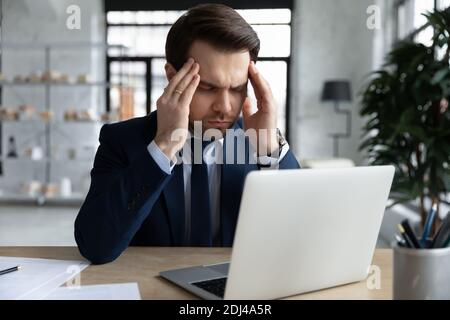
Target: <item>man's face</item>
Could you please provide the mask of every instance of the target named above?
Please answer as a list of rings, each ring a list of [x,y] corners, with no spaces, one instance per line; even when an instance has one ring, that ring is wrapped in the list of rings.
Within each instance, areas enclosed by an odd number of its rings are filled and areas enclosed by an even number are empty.
[[[219,51],[206,42],[196,40],[192,45],[187,56],[193,58],[200,66],[200,82],[190,105],[189,124],[192,129],[194,121],[202,121],[203,131],[212,128],[219,129],[224,133],[226,129],[230,128],[238,118],[242,108],[243,103],[247,95],[248,70],[250,61],[250,56],[248,51],[240,52],[225,52]]]

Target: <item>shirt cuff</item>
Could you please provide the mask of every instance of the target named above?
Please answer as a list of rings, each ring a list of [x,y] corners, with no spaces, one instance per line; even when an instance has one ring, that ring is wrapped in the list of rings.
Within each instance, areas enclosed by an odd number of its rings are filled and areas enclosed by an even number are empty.
[[[176,163],[176,162],[170,160],[161,150],[155,142],[153,139],[152,141],[147,147],[147,149],[150,154],[156,163],[157,163],[161,170],[170,175]]]
[[[289,144],[287,143],[282,146],[282,148],[279,157],[272,157],[267,155],[263,156],[257,156],[257,164],[259,165],[260,169],[277,169],[279,164],[283,159],[287,153],[289,149]],[[256,152],[255,155],[256,157]]]

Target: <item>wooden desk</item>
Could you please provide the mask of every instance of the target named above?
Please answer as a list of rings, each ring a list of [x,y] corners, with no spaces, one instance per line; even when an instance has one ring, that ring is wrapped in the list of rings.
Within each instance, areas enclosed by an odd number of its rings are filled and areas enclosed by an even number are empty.
[[[103,265],[91,265],[81,273],[81,285],[116,283],[133,282],[138,283],[142,299],[196,299],[197,297],[157,276],[160,271],[203,264],[209,264],[223,262],[228,260],[232,251],[228,248],[169,248],[147,247],[130,247],[114,262]],[[392,251],[388,249],[376,249],[373,264],[379,267],[381,272],[381,289],[369,289],[366,281],[299,295],[287,299],[392,299]],[[71,260],[83,259],[80,255],[76,247],[0,247],[0,256],[11,256]]]

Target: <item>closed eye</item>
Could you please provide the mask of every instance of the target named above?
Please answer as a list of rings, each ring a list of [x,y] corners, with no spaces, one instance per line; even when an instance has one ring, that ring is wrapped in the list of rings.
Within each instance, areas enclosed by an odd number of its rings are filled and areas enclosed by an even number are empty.
[[[206,91],[210,91],[214,89],[212,86],[202,85],[200,85],[199,88]]]
[[[214,86],[207,83],[203,83],[201,82],[198,87],[200,89],[203,91],[213,91],[220,88]],[[234,92],[240,93],[246,90],[247,88],[247,84],[246,84],[231,88],[229,89]]]
[[[242,92],[242,91],[246,90],[246,85],[242,86],[240,86],[232,89],[233,91],[238,92]]]

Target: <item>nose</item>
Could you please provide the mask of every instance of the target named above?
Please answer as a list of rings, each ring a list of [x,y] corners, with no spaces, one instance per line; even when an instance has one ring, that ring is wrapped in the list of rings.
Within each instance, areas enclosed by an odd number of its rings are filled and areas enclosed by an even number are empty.
[[[228,113],[231,109],[231,106],[229,94],[227,90],[222,90],[218,91],[214,102],[213,109],[214,111],[219,112],[224,114]]]

